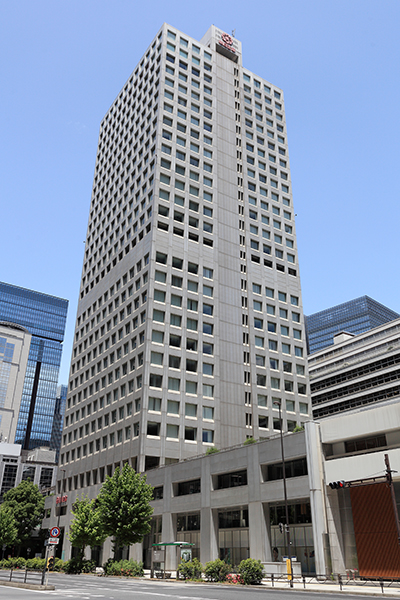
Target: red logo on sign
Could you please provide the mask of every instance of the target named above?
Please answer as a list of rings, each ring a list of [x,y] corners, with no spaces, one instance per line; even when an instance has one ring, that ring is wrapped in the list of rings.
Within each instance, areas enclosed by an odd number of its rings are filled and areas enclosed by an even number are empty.
[[[220,44],[232,52],[236,53],[235,52],[235,50],[233,46],[233,39],[229,34],[225,33],[223,33],[219,42]]]
[[[58,504],[62,503],[67,502],[67,495],[63,495],[65,496],[57,496],[56,499],[56,504]]]

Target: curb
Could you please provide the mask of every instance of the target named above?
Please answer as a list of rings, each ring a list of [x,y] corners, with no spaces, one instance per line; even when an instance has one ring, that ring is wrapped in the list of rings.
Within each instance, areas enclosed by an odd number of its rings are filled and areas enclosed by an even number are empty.
[[[0,582],[0,585],[8,587],[20,588],[24,589],[28,589],[40,591],[51,591],[55,590],[55,586],[53,585],[47,585],[33,584],[18,582],[14,582],[10,581],[12,582]]]

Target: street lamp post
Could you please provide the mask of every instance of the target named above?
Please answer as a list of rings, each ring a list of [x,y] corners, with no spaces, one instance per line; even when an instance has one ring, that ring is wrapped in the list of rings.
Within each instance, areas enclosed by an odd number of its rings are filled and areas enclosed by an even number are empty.
[[[285,508],[285,512],[286,522],[285,526],[286,536],[286,542],[287,554],[289,559],[290,571],[290,587],[293,587],[293,569],[291,553],[291,545],[289,523],[289,515],[287,497],[286,479],[285,466],[284,447],[283,442],[283,426],[281,414],[281,402],[275,402],[273,403],[279,407],[280,436],[283,477],[284,496]]]

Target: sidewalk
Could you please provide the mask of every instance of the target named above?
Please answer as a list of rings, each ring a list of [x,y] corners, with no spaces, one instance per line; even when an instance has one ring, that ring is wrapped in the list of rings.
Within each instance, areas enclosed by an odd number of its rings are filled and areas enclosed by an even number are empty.
[[[390,583],[389,581],[383,582],[383,589],[380,581],[372,582],[373,581],[350,580],[344,579],[341,586],[337,581],[330,581],[322,582],[312,578],[305,578],[305,582],[299,578],[295,578],[294,581],[293,589],[298,591],[341,594],[352,595],[361,595],[395,597],[400,598],[400,582]],[[290,589],[289,582],[284,579],[275,579],[272,583],[270,578],[262,580],[262,586],[270,589],[285,590]]]

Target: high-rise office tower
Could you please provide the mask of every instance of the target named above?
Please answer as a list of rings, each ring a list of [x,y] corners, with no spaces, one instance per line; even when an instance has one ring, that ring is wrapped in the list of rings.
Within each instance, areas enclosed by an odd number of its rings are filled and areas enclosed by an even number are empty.
[[[0,442],[13,443],[15,437],[17,422],[21,401],[28,360],[31,336],[24,328],[18,325],[8,323],[0,322]]]
[[[280,429],[277,401],[282,404],[283,428],[292,430],[311,414],[307,392],[305,342],[283,97],[282,91],[242,66],[242,43],[212,25],[200,43],[164,23],[101,122],[76,325],[61,454],[70,490],[98,483],[119,464],[127,460],[140,471],[203,453],[211,446],[219,448],[243,443],[247,437],[266,438]]]
[[[334,335],[344,331],[356,335],[360,334],[398,318],[400,315],[392,310],[373,299],[368,296],[363,296],[305,317],[306,335],[307,341],[308,353],[311,354],[329,346],[334,343]]]
[[[50,446],[52,429],[55,409],[58,378],[68,306],[67,300],[0,282],[0,321],[21,325],[32,336],[17,423],[15,437],[10,443],[20,444],[27,450],[42,446]]]

